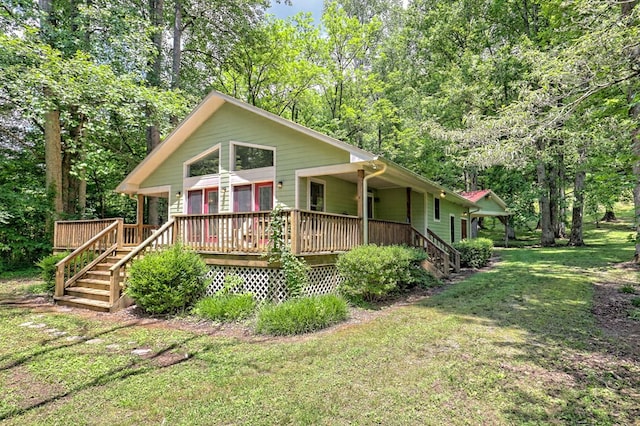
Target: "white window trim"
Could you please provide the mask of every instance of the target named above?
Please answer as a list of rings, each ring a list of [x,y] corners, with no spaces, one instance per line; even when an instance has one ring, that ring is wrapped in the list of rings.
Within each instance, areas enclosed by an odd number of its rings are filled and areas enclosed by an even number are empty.
[[[311,183],[313,182],[318,183],[323,185],[323,208],[322,212],[326,212],[327,205],[326,190],[327,186],[325,180],[316,178],[308,178],[307,181],[307,210],[311,210],[310,199],[310,191]]]
[[[433,198],[434,198],[433,209],[434,222],[441,222],[442,212],[442,202],[436,193],[435,195],[434,193]],[[439,212],[439,216],[441,217],[436,217],[436,200],[438,200]]]
[[[183,162],[183,179],[198,179],[204,176],[212,176],[220,174],[221,156],[221,144],[217,144],[212,147],[189,159]],[[188,169],[190,165],[216,151],[216,149],[219,153],[219,165],[218,172],[213,174],[198,176],[188,177]]]
[[[229,146],[229,168],[228,170],[232,173],[240,173],[249,171],[264,170],[271,169],[276,167],[276,156],[277,152],[275,147],[256,144],[243,142],[234,141],[230,141]],[[242,146],[273,151],[273,166],[243,170],[235,170],[235,146]]]

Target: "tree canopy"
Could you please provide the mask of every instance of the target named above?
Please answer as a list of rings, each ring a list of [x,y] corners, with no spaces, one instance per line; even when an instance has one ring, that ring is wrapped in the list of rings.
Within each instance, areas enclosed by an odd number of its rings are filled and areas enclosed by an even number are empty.
[[[309,14],[282,19],[268,14],[268,1],[154,0],[150,2],[87,0],[7,0],[0,7],[0,163],[3,191],[0,197],[0,268],[35,259],[48,249],[48,229],[40,225],[54,218],[129,216],[132,202],[113,193],[113,188],[201,98],[214,89],[383,156],[459,191],[491,186],[513,208],[516,225],[542,228],[542,244],[553,244],[571,228],[570,244],[582,245],[581,227],[585,217],[598,219],[619,200],[634,198],[640,216],[640,157],[638,85],[640,55],[637,1],[589,0],[427,0],[325,1],[323,19],[315,26]]]

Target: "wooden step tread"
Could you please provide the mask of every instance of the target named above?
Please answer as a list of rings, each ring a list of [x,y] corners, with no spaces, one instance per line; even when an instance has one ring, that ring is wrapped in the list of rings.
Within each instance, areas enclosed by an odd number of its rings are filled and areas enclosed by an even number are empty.
[[[66,304],[74,306],[82,307],[86,307],[89,309],[95,309],[109,311],[111,307],[111,303],[107,302],[95,300],[72,296],[67,295],[63,296],[55,296],[54,300],[62,304]]]
[[[97,284],[110,284],[110,281],[107,279],[97,279],[83,278],[77,280],[76,283]]]
[[[111,295],[109,290],[104,290],[93,288],[74,286],[73,287],[69,287],[65,290],[77,293],[89,294],[103,296],[107,296]]]

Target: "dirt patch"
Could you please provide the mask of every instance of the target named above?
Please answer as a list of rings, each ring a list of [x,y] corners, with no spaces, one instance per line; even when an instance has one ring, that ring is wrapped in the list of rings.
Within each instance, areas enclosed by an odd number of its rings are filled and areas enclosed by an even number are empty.
[[[15,404],[20,409],[27,409],[38,405],[56,397],[64,392],[64,388],[60,385],[55,383],[44,383],[37,380],[28,371],[25,366],[18,366],[10,369],[5,385]]]
[[[607,280],[596,283],[592,310],[600,326],[607,336],[614,338],[622,343],[624,354],[640,361],[640,320],[633,319],[629,314],[635,309],[640,309],[633,306],[632,300],[640,297],[640,286],[637,282],[637,275],[640,271],[640,266],[632,262],[628,262],[613,266],[617,269],[623,270],[634,278],[630,280]],[[622,289],[634,289],[635,293],[626,292]]]

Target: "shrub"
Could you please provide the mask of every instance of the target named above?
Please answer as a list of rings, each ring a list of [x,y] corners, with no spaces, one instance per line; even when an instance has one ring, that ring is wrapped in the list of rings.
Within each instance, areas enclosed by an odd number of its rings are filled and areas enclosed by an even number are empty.
[[[38,267],[41,268],[41,272],[40,277],[44,281],[47,293],[53,293],[55,289],[56,269],[56,264],[70,254],[67,252],[56,254],[52,254],[41,259],[37,264]]]
[[[194,309],[194,313],[199,316],[216,321],[223,322],[228,322],[241,320],[250,316],[254,311],[256,304],[252,294],[247,293],[243,294],[217,294],[211,297],[205,298],[197,302]]]
[[[195,302],[202,294],[205,288],[205,281],[206,265],[199,255],[186,249],[182,245],[178,244],[166,250],[147,254],[142,259],[132,262],[126,293],[131,296],[142,309],[153,314],[175,313],[184,310]]]
[[[640,297],[636,297],[631,300],[632,305],[635,307],[636,307],[640,308]]]
[[[289,300],[277,305],[265,305],[258,313],[256,328],[257,333],[276,335],[289,335],[310,332],[322,329],[346,319],[348,314],[346,301],[340,296],[330,294],[320,296],[308,297]]]
[[[428,285],[432,280],[429,274],[420,265],[427,257],[426,253],[422,250],[399,246],[388,246],[365,245],[356,248],[340,256],[336,265],[342,278],[339,290],[348,297],[356,300],[360,299],[369,301],[383,298],[396,291],[406,289],[416,285]]]
[[[461,261],[461,265],[473,268],[478,268],[487,265],[493,253],[493,243],[491,240],[484,238],[478,238],[474,239],[467,239],[454,243],[453,245],[460,253]]]

